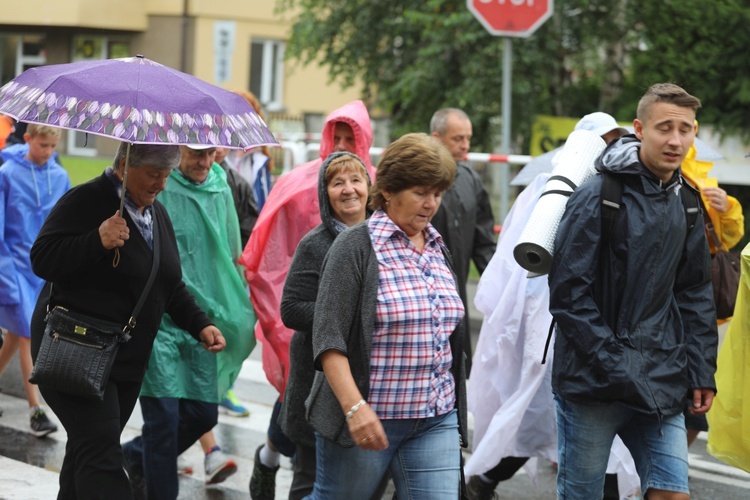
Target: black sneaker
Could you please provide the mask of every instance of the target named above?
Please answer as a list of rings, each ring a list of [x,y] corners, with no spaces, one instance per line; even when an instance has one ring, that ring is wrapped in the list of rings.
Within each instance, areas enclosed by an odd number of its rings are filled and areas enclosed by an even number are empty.
[[[275,500],[275,477],[278,470],[279,466],[271,468],[262,464],[260,460],[260,451],[264,445],[260,445],[256,450],[254,460],[254,465],[251,478],[249,484],[250,495],[252,500]]]
[[[499,498],[495,492],[498,483],[488,483],[484,481],[478,476],[470,476],[467,486],[467,492],[469,500],[494,500]]]
[[[41,408],[36,410],[30,419],[30,433],[37,437],[43,437],[58,430],[57,426],[49,420],[44,411]]]

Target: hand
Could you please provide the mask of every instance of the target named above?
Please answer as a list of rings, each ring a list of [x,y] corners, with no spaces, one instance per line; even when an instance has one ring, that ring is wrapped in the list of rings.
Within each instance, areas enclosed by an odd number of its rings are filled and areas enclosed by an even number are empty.
[[[119,216],[119,209],[113,216],[105,220],[99,227],[99,235],[103,246],[106,250],[110,250],[116,247],[122,247],[129,238],[129,229],[126,220],[122,217]]]
[[[709,206],[721,213],[727,212],[730,208],[730,203],[726,191],[718,187],[706,187],[701,190],[701,192],[705,197],[709,204]]]
[[[213,325],[210,325],[201,330],[199,335],[203,347],[210,352],[217,353],[223,350],[226,346],[226,341],[218,328]]]
[[[382,451],[388,447],[388,441],[386,435],[379,418],[367,403],[366,404],[361,406],[348,423],[350,433],[356,445],[365,450]]]
[[[693,390],[693,404],[689,409],[690,413],[697,415],[704,414],[711,408],[715,393],[713,389],[703,388],[698,388]]]

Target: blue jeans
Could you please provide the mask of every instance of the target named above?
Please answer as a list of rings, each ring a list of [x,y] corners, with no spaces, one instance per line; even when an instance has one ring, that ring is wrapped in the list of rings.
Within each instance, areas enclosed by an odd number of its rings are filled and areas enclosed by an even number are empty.
[[[570,402],[556,395],[558,436],[558,460],[557,493],[560,500],[588,500],[602,497],[606,469],[610,451],[615,435],[619,435],[633,457],[641,482],[642,493],[652,489],[688,493],[688,460],[687,439],[683,413],[662,417],[644,414],[618,403],[589,405]]]
[[[459,496],[460,482],[460,450],[457,414],[454,409],[445,415],[423,419],[381,420],[390,445],[383,451],[367,451],[358,447],[344,448],[330,442],[316,434],[316,480],[313,492],[308,498],[322,500],[364,498],[371,498],[386,472],[390,469],[399,499],[455,500]]]
[[[178,493],[177,456],[189,448],[204,434],[215,426],[218,420],[218,404],[185,399],[141,397],[140,402],[144,423],[141,435],[123,445],[123,452],[129,463],[137,472],[141,470],[147,485],[148,498],[162,500],[177,499]]]

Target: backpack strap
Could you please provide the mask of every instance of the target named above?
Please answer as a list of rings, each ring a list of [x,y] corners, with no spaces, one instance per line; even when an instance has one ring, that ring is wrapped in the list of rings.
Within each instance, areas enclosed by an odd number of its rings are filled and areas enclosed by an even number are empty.
[[[607,171],[601,171],[602,179],[601,195],[602,213],[601,217],[602,229],[601,235],[605,242],[609,242],[609,237],[614,227],[614,225],[620,206],[623,188],[622,180],[617,176]],[[553,317],[551,322],[546,341],[541,364],[545,364],[556,322]]]
[[[703,204],[699,193],[694,189],[682,178],[683,187],[682,192],[679,194],[685,211],[688,230],[688,232],[693,228],[702,212],[701,207]]]

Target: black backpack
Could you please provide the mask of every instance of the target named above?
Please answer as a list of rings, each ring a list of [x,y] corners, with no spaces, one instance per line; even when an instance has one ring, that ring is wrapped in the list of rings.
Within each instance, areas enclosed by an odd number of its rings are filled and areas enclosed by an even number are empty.
[[[621,203],[623,188],[623,177],[606,171],[602,171],[601,201],[602,207],[601,219],[602,225],[602,230],[601,235],[608,242],[614,226]],[[691,194],[688,196],[680,196],[684,209],[689,232],[695,226],[701,213],[699,194],[695,193],[691,188],[686,190]],[[555,321],[553,317],[545,346],[542,360],[542,364],[545,364],[551,338],[554,330]]]

